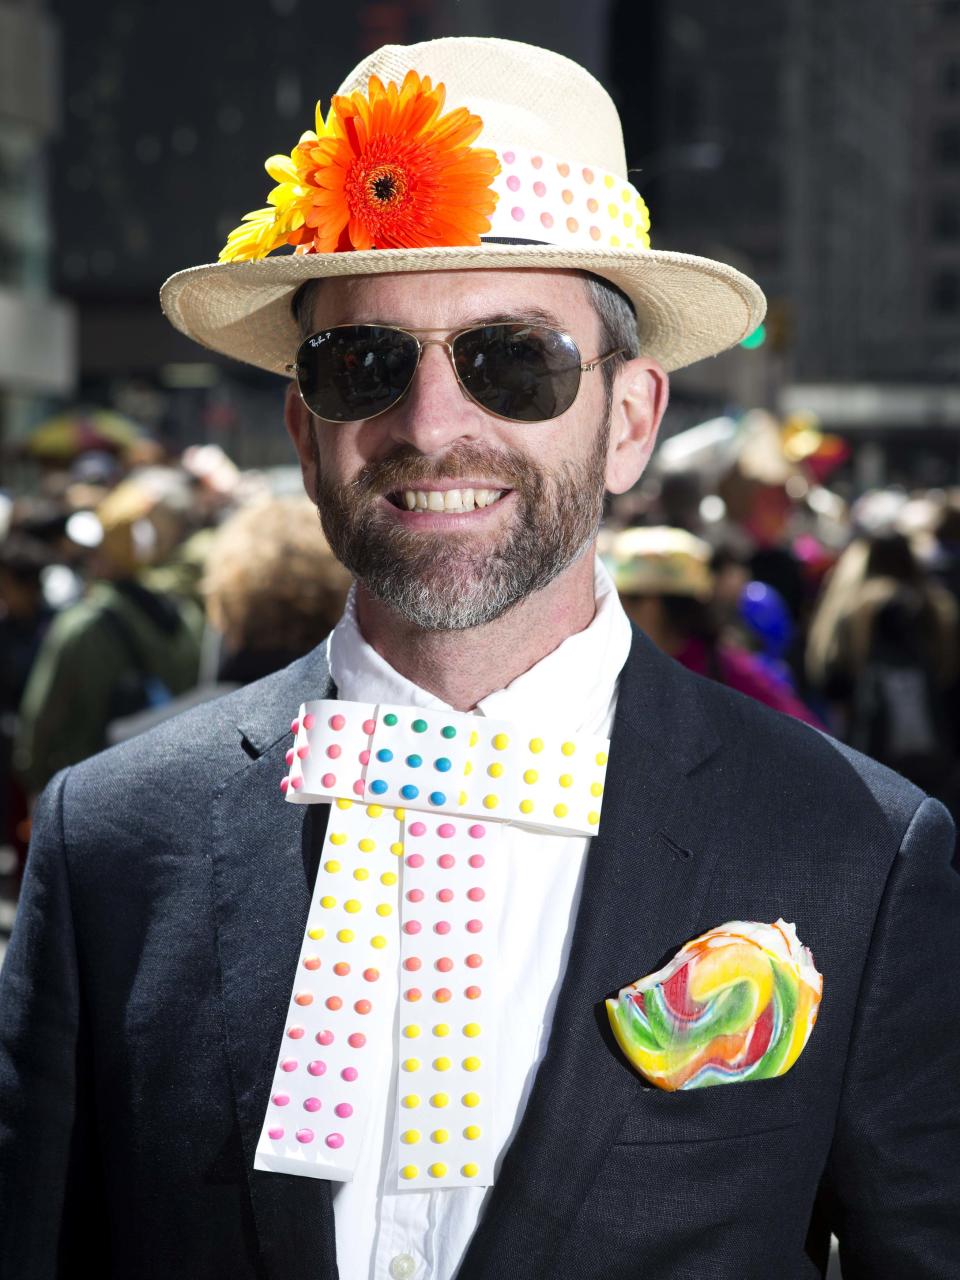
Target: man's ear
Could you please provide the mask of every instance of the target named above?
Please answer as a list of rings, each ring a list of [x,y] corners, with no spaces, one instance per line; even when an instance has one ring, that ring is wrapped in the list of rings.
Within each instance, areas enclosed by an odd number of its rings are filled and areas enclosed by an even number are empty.
[[[299,460],[305,490],[311,498],[316,492],[316,450],[313,438],[314,425],[313,418],[300,397],[296,383],[292,382],[287,388],[284,405],[284,420],[287,431],[294,445]]]
[[[625,493],[637,482],[648,462],[656,441],[658,429],[667,405],[669,393],[668,376],[659,364],[647,357],[638,357],[625,363],[618,371],[613,388],[610,433],[606,472],[606,489],[613,494]]]

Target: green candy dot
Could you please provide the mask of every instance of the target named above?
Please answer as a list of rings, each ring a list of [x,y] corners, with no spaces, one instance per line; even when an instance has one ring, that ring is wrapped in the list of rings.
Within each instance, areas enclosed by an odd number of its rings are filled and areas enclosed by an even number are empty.
[[[423,733],[428,729],[427,721],[420,719],[413,721],[412,727],[413,731],[419,733]]]
[[[384,716],[384,723],[388,726],[392,727],[396,725],[398,721],[398,717],[394,713],[389,713]]]
[[[456,729],[452,726],[445,726],[441,731],[441,736],[446,739],[453,739],[456,735]]]

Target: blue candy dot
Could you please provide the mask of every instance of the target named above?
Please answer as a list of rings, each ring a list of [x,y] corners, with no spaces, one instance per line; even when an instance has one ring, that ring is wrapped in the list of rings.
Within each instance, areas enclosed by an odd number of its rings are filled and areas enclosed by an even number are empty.
[[[370,790],[375,794],[382,794],[387,791],[388,785],[386,781],[378,779],[373,781],[370,785]]]
[[[435,760],[435,767],[438,771],[445,772],[450,770],[452,768],[450,759],[442,757]]]
[[[382,762],[388,762],[393,760],[393,752],[388,749],[382,749],[377,752],[377,759]]]
[[[411,754],[406,757],[406,764],[412,768],[419,768],[422,764],[422,756],[415,754]]]
[[[436,790],[435,792],[431,793],[429,797],[431,804],[438,806],[445,804],[447,798],[445,794]]]
[[[404,799],[411,800],[416,799],[419,794],[419,789],[415,786],[411,784],[406,784],[401,789],[401,794]]]

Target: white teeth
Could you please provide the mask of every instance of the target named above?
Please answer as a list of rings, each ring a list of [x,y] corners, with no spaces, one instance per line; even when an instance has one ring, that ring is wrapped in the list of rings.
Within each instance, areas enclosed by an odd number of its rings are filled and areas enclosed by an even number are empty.
[[[417,496],[412,490],[405,491],[403,496],[405,505],[408,510],[414,510],[417,505]]]
[[[428,496],[426,492],[422,491],[416,491],[415,495],[416,503],[416,509],[421,510],[428,510]]]
[[[402,502],[407,510],[460,513],[486,507],[497,501],[502,495],[503,491],[490,489],[453,489],[444,491],[407,489],[402,492]]]
[[[444,496],[442,492],[438,491],[428,491],[427,500],[428,509],[433,512],[439,512],[444,510]]]
[[[457,489],[451,489],[443,493],[443,505],[444,509],[450,511],[454,510],[458,511],[462,510],[461,499],[461,491]]]
[[[461,504],[462,510],[467,511],[473,510],[475,505],[474,490],[469,488],[461,490]]]

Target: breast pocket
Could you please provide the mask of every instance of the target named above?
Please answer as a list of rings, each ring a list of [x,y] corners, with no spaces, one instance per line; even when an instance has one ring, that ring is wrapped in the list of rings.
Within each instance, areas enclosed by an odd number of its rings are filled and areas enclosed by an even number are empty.
[[[786,1076],[770,1080],[748,1083],[719,1085],[686,1091],[669,1092],[638,1084],[627,1108],[615,1145],[631,1146],[658,1143],[704,1142],[738,1138],[797,1126],[803,1123],[809,1104],[803,1093]]]

